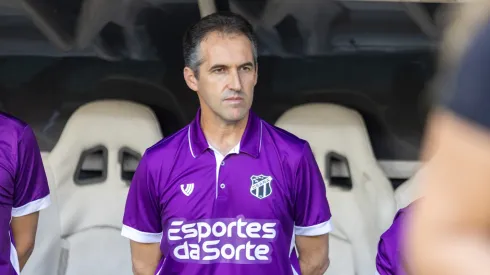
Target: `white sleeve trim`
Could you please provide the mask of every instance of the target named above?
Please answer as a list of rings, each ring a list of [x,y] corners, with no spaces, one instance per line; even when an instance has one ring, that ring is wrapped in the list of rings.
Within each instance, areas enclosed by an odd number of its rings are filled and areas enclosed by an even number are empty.
[[[295,226],[295,235],[306,236],[317,236],[326,234],[332,231],[333,227],[330,220],[327,221],[316,225],[305,227],[303,227]]]
[[[22,206],[15,208],[12,209],[12,217],[19,217],[28,215],[39,211],[44,209],[48,207],[51,203],[50,195],[49,194],[43,198],[32,201]]]
[[[140,231],[126,225],[123,225],[121,233],[121,235],[132,240],[136,242],[143,243],[160,243],[163,236],[163,232],[159,233],[151,233]]]

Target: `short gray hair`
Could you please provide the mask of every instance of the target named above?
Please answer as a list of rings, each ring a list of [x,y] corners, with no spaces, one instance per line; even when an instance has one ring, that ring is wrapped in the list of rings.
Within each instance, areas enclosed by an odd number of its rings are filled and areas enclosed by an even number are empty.
[[[246,36],[250,41],[252,45],[252,51],[255,63],[257,63],[258,53],[257,39],[252,26],[245,18],[237,14],[229,12],[222,12],[218,13],[214,13],[204,17],[198,22],[189,28],[184,35],[183,44],[183,52],[185,65],[195,72],[196,77],[198,77],[199,66],[203,63],[200,54],[200,44],[209,33],[218,32],[225,34],[241,34]]]

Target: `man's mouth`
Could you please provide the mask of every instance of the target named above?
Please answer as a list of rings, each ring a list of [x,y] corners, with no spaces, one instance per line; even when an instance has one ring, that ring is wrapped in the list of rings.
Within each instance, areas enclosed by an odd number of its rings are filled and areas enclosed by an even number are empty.
[[[239,103],[243,101],[243,98],[239,97],[228,97],[230,98],[226,98],[225,101],[225,102],[234,103]]]

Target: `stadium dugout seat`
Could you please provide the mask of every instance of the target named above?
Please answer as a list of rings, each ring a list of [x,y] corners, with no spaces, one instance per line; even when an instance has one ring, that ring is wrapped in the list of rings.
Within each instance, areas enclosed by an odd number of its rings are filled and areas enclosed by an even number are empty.
[[[47,208],[40,211],[35,245],[34,250],[32,254],[21,273],[21,275],[45,275],[58,274],[60,259],[61,261],[61,237],[60,220],[57,196],[55,192],[53,173],[47,161],[47,154],[42,154],[43,163],[50,189],[51,205]]]
[[[424,166],[417,171],[412,177],[400,185],[395,191],[395,198],[397,210],[403,208],[407,206],[414,201],[420,198],[421,194],[419,193],[419,189],[421,178],[423,174],[424,168],[427,166]]]
[[[59,204],[61,227],[61,235],[63,239],[61,270],[60,275],[105,275],[109,274],[132,275],[132,268],[129,241],[121,236],[122,220],[129,184],[138,162],[146,149],[162,139],[162,135],[158,120],[150,108],[133,102],[118,100],[102,100],[86,104],[77,109],[67,122],[58,142],[48,156],[48,160],[53,172]]]
[[[360,114],[354,110],[333,104],[321,103],[313,103],[295,107],[285,112],[276,122],[276,126],[284,129],[309,142],[327,186],[327,195],[332,213],[333,230],[330,235],[330,258],[331,264],[325,275],[372,275],[376,272],[375,261],[378,240],[381,234],[390,226],[395,214],[394,192],[390,182],[379,167],[372,149],[366,126]],[[334,163],[343,165],[345,175],[343,179],[334,179],[332,168]]]

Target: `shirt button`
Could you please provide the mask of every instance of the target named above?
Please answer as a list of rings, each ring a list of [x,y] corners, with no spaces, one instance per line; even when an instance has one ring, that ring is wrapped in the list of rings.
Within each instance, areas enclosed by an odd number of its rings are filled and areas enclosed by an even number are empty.
[[[225,188],[225,184],[223,183],[222,182],[220,186],[223,190]]]
[[[224,166],[225,165],[225,161],[222,161],[221,164],[221,166]]]

